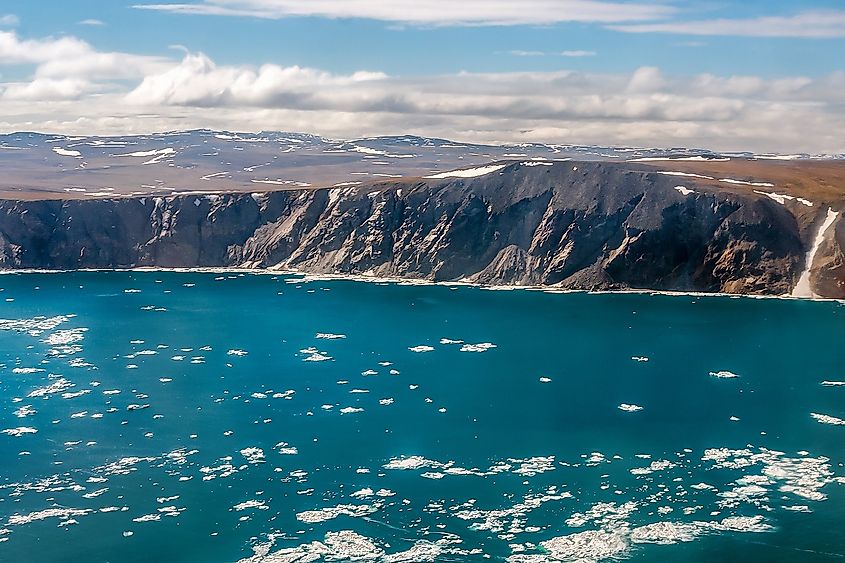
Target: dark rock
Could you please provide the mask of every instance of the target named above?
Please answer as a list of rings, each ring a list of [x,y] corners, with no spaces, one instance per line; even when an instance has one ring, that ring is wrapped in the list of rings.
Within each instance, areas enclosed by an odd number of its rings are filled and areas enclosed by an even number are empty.
[[[680,180],[631,163],[561,162],[552,166],[512,164],[500,171],[474,178],[385,183],[369,187],[242,194],[57,201],[0,201],[0,267],[55,269],[140,267],[280,267],[316,273],[339,273],[420,278],[439,281],[467,280],[490,284],[551,285],[590,290],[630,288],[763,294],[788,294],[801,274],[811,228],[787,206],[755,193],[731,192],[683,181],[694,193],[685,195],[675,188]],[[839,220],[820,252],[812,280],[821,295],[845,296],[845,222]]]

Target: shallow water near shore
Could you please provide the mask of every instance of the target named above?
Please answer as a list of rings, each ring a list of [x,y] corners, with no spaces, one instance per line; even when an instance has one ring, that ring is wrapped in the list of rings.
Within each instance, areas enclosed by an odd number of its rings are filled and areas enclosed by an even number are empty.
[[[845,466],[845,368],[842,364],[845,306],[837,302],[632,294],[556,294],[488,291],[470,286],[409,286],[336,280],[303,281],[300,276],[180,272],[83,272],[9,275],[0,278],[0,455],[0,561],[173,561],[196,562],[328,560],[533,562],[630,558],[636,561],[833,561],[845,557]]]

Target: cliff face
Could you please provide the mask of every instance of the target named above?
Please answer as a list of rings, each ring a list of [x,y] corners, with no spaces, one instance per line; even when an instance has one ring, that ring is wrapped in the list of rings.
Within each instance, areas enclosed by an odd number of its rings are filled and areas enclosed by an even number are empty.
[[[719,190],[629,164],[568,162],[553,164],[512,164],[497,172],[473,178],[391,183],[370,187],[241,194],[74,201],[0,201],[0,268],[73,269],[77,268],[237,266],[294,268],[312,273],[346,273],[421,278],[440,281],[464,279],[491,284],[557,284],[571,288],[604,289],[636,288],[766,294],[789,294],[803,270],[806,255],[821,208],[794,214],[791,208],[762,195]],[[812,277],[815,290],[823,296],[843,297],[845,226],[838,220],[820,247]]]

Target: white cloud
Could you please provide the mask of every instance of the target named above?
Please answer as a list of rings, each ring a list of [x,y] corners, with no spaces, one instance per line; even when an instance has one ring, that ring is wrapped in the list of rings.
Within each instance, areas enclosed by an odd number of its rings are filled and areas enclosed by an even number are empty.
[[[8,14],[4,15],[0,15],[0,27],[14,27],[18,26],[20,22],[18,17],[13,14]]]
[[[113,91],[121,86],[114,82],[129,79],[140,79],[151,73],[162,72],[171,66],[167,59],[115,52],[99,52],[86,42],[74,37],[67,37],[35,39],[22,39],[13,31],[0,31],[0,65],[32,65],[34,69],[30,81],[0,84],[0,100],[50,100],[75,99],[85,94]]]
[[[0,31],[0,64],[20,64],[39,63],[56,59],[63,57],[68,59],[79,56],[91,51],[90,47],[83,41],[72,37],[52,38],[33,40],[21,40],[14,31]]]
[[[572,58],[589,57],[597,55],[596,51],[582,50],[566,50],[558,52],[531,51],[529,50],[512,50],[507,53],[513,56],[526,57],[558,56]]]
[[[37,78],[61,79],[65,78],[90,81],[140,78],[150,73],[164,70],[167,60],[162,58],[114,52],[99,52],[86,42],[74,37],[67,37],[36,39],[22,39],[13,31],[0,31],[0,64],[21,65],[36,65],[35,74]]]
[[[573,58],[586,57],[591,57],[597,55],[596,51],[582,50],[566,50],[559,53],[560,56]]]
[[[545,25],[563,22],[601,22],[608,23],[656,20],[675,13],[675,9],[661,2],[641,3],[599,0],[464,0],[449,2],[442,0],[201,0],[191,3],[138,4],[136,8],[186,14],[230,16],[246,16],[270,19],[303,16],[334,18],[359,18],[420,25]]]
[[[220,106],[241,105],[254,106],[297,105],[307,104],[309,98],[319,96],[327,89],[352,87],[356,84],[382,80],[388,77],[381,73],[362,71],[347,75],[335,75],[322,71],[295,66],[291,67],[282,67],[275,65],[263,65],[257,70],[247,67],[219,67],[205,55],[188,53],[180,63],[159,74],[148,76],[126,98],[129,103],[144,105]]]
[[[666,83],[659,69],[655,67],[641,67],[633,73],[627,86],[627,91],[633,93],[645,93],[656,92],[665,87]]]
[[[33,70],[28,80],[0,83],[0,131],[37,130],[75,134],[122,134],[205,127],[235,130],[300,130],[344,139],[368,135],[413,133],[478,142],[517,142],[528,141],[665,146],[699,146],[727,150],[845,152],[845,71],[818,78],[796,77],[769,79],[756,76],[670,75],[648,66],[629,73],[604,74],[568,71],[500,73],[466,73],[402,77],[369,71],[341,74],[297,66],[219,65],[202,53],[185,52],[178,60],[97,51],[85,42],[72,37],[26,40],[12,33],[0,32],[0,64],[30,64]]]
[[[808,11],[785,17],[769,16],[745,19],[717,19],[694,21],[683,21],[660,23],[646,23],[615,25],[608,26],[613,30],[632,33],[665,33],[685,35],[710,36],[780,37],[807,38],[838,38],[845,37],[845,11],[831,10],[827,11]]]
[[[85,19],[77,23],[80,25],[89,26],[106,26],[105,22],[102,21],[98,19]]]
[[[31,101],[35,100],[50,101],[77,99],[94,88],[92,84],[85,80],[79,79],[66,79],[37,78],[29,82],[6,84],[0,93],[0,100],[12,100]]]

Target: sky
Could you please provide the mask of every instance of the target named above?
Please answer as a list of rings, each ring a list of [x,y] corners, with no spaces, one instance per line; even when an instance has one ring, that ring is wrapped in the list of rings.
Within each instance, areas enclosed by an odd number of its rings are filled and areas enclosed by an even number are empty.
[[[335,138],[409,134],[443,137],[466,142],[532,142],[701,148],[782,152],[845,153],[845,4],[840,0],[178,0],[64,0],[60,2],[0,1],[0,130],[114,135],[199,128],[239,131],[280,130],[313,133]]]

